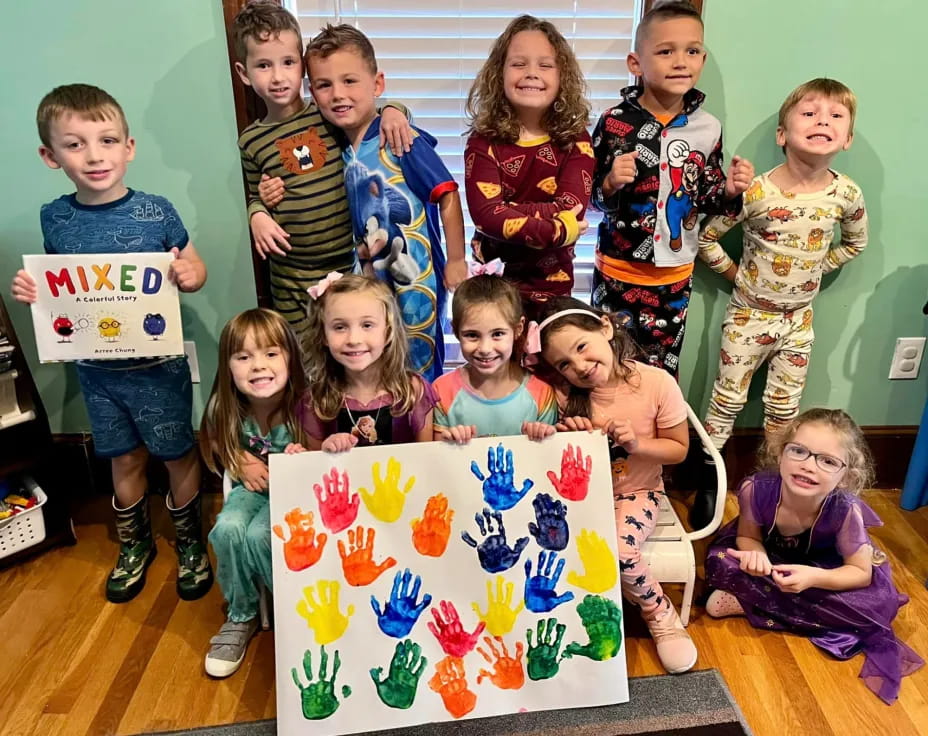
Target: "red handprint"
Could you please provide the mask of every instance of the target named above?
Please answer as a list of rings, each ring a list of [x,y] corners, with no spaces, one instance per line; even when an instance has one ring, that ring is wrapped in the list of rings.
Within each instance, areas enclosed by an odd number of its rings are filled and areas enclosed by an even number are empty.
[[[273,531],[284,543],[284,550],[285,562],[288,568],[294,571],[299,571],[314,565],[321,557],[327,538],[325,533],[316,534],[313,525],[313,514],[310,510],[304,514],[301,509],[297,507],[286,513],[284,519],[289,527],[290,537],[288,541],[284,536],[281,525],[273,525]]]
[[[584,457],[579,445],[574,455],[574,449],[569,443],[562,454],[561,469],[561,479],[557,477],[553,471],[548,471],[547,476],[559,495],[568,500],[579,501],[584,499],[588,494],[592,465],[591,456]]]
[[[440,695],[447,711],[455,718],[460,718],[473,710],[476,704],[477,695],[469,690],[465,675],[463,660],[459,658],[448,656],[436,664],[436,670],[429,682],[429,687]]]
[[[454,657],[463,657],[473,649],[477,640],[486,626],[485,622],[481,621],[473,632],[469,634],[464,630],[458,613],[453,603],[442,599],[440,603],[441,613],[433,606],[431,610],[434,622],[428,622],[428,628],[438,640],[444,652]]]
[[[455,512],[448,508],[448,500],[444,495],[439,493],[428,499],[422,518],[417,518],[412,521],[413,534],[412,538],[415,549],[424,556],[440,557],[445,551],[451,531],[451,520]]]
[[[486,635],[483,640],[490,651],[492,656],[482,647],[477,647],[477,651],[493,668],[493,672],[480,668],[477,679],[478,684],[488,677],[499,689],[520,689],[525,681],[525,674],[521,659],[525,650],[522,641],[517,641],[516,646],[515,657],[511,656],[502,638],[498,636],[494,638],[501,650],[494,644],[494,640]]]
[[[353,524],[357,516],[360,500],[357,493],[353,494],[349,501],[349,481],[347,471],[343,472],[340,479],[337,471],[334,467],[322,478],[324,487],[317,483],[313,485],[314,492],[319,504],[319,510],[323,525],[333,534],[343,531]]]
[[[348,584],[354,586],[362,586],[370,584],[386,570],[396,564],[396,560],[392,557],[388,557],[382,562],[378,564],[373,561],[373,546],[375,535],[375,528],[368,528],[366,542],[364,538],[364,528],[359,525],[356,529],[348,531],[349,550],[347,554],[343,540],[338,540],[337,545],[342,564],[345,579]]]

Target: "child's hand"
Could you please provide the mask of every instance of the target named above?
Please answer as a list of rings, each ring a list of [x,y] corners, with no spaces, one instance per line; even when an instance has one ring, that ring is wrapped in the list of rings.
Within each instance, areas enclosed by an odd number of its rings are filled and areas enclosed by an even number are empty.
[[[594,427],[591,420],[586,417],[577,416],[575,417],[562,417],[560,421],[555,425],[557,431],[593,431]]]
[[[181,292],[190,292],[198,290],[202,286],[202,282],[198,266],[195,262],[187,259],[181,258],[179,248],[175,247],[170,252],[175,257],[169,267],[168,276],[171,281],[175,283]]]
[[[755,174],[753,165],[749,160],[734,155],[730,164],[726,182],[725,192],[726,198],[731,199],[746,191],[750,185]]]
[[[739,561],[740,565],[740,569],[750,575],[762,577],[770,575],[773,568],[766,553],[758,550],[740,550],[729,548],[725,551],[728,555]]]
[[[286,256],[291,247],[288,241],[289,235],[269,214],[262,212],[258,212],[251,216],[250,224],[256,250],[262,259],[266,259],[268,253],[274,253],[281,256]]]
[[[450,427],[438,427],[442,440],[462,445],[467,443],[472,439],[478,436],[476,425],[457,425]]]
[[[264,205],[269,208],[273,208],[283,200],[285,187],[281,177],[270,178],[267,174],[262,174],[258,186],[259,198]]]
[[[444,281],[445,287],[449,290],[455,289],[467,276],[467,264],[464,258],[456,260],[449,260],[446,264],[444,272]]]
[[[249,453],[242,452],[240,461],[241,475],[240,481],[247,490],[254,492],[262,492],[268,490],[269,480],[269,472],[267,464]]]
[[[524,421],[521,427],[521,433],[525,435],[531,440],[536,441],[540,441],[556,433],[556,428],[553,426],[544,422],[536,421],[532,422]]]
[[[286,454],[297,454],[302,453],[308,451],[301,444],[297,443],[290,443],[285,447],[284,452]]]
[[[615,444],[620,446],[630,454],[632,454],[637,450],[639,443],[637,436],[630,420],[626,419],[617,420],[612,418],[602,429],[603,433],[610,437]]]
[[[383,147],[388,144],[394,155],[400,157],[406,152],[410,152],[413,136],[413,132],[408,120],[404,114],[394,107],[385,107],[381,114],[380,139],[380,146]]]
[[[638,156],[638,152],[633,152],[622,154],[614,158],[611,168],[606,180],[606,185],[614,192],[620,190],[626,185],[634,181],[637,175],[637,169],[636,160]]]
[[[771,575],[774,582],[782,592],[797,594],[811,587],[818,587],[820,570],[812,566],[789,564],[780,564],[772,567]]]
[[[356,446],[359,438],[349,433],[338,433],[331,435],[322,442],[321,450],[325,452],[335,453],[344,452]]]
[[[16,274],[12,282],[11,293],[15,300],[22,303],[31,304],[37,301],[37,284],[33,277],[24,269],[20,269]]]
[[[577,219],[578,229],[578,238],[584,234],[589,229],[589,223],[584,219]],[[573,207],[569,211],[575,218],[579,218],[580,214],[584,208],[582,204],[578,204]]]

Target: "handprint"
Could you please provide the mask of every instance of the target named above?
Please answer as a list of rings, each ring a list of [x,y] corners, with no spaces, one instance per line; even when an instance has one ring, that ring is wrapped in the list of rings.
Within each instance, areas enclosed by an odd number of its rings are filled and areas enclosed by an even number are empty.
[[[529,531],[541,548],[551,550],[562,550],[566,548],[569,540],[569,530],[566,519],[567,507],[559,500],[555,500],[547,493],[537,494],[533,501],[533,505],[537,523],[529,522]]]
[[[333,534],[339,533],[352,525],[357,516],[360,500],[357,493],[352,494],[349,500],[349,481],[347,471],[343,472],[340,479],[336,469],[333,467],[328,474],[323,475],[323,486],[317,483],[312,486],[319,505],[319,510],[323,525]]]
[[[401,465],[395,458],[390,457],[387,463],[387,469],[384,477],[380,478],[380,462],[374,462],[372,469],[374,492],[370,493],[364,488],[358,489],[366,507],[375,518],[382,522],[391,523],[397,520],[401,515],[404,507],[406,496],[412,488],[415,482],[415,476],[410,476],[402,490],[399,489]]]
[[[340,585],[338,581],[319,580],[315,592],[312,586],[305,587],[303,591],[304,599],[297,602],[296,610],[298,614],[306,620],[309,627],[313,629],[316,643],[322,645],[330,643],[341,637],[349,624],[349,617],[353,615],[355,609],[353,605],[349,605],[344,615],[339,609],[339,595]],[[318,602],[314,595],[318,592]]]
[[[587,595],[576,609],[581,618],[581,622],[589,638],[589,642],[585,646],[575,642],[568,644],[564,651],[564,657],[568,658],[575,654],[599,661],[610,659],[617,655],[622,642],[621,611],[614,601],[599,596]]]
[[[382,667],[371,668],[369,672],[376,686],[378,695],[383,703],[390,707],[404,709],[411,707],[415,699],[419,680],[427,664],[427,659],[421,655],[421,647],[410,640],[404,640],[397,643],[394,654],[390,662],[388,676],[381,680]]]
[[[424,556],[440,557],[445,552],[451,531],[451,521],[455,512],[448,508],[448,499],[442,494],[436,494],[428,499],[422,518],[417,518],[412,521],[413,534],[412,538],[415,549]]]
[[[534,483],[531,479],[524,480],[521,491],[516,491],[514,484],[514,467],[512,450],[505,450],[501,442],[493,453],[495,448],[489,447],[487,453],[487,462],[488,476],[484,476],[476,461],[471,461],[471,471],[483,484],[482,488],[484,501],[495,510],[499,511],[508,510],[515,506],[532,487]]]
[[[592,530],[582,529],[577,540],[577,550],[585,571],[583,575],[575,571],[568,571],[567,581],[571,585],[582,588],[592,593],[602,593],[613,588],[617,584],[618,574],[615,554],[609,546],[605,539]]]
[[[530,559],[525,560],[525,573],[526,577],[524,589],[525,606],[531,611],[537,613],[549,612],[559,605],[573,600],[574,594],[568,591],[560,595],[556,594],[555,588],[559,580],[565,564],[565,559],[558,559],[552,576],[552,567],[557,557],[556,553],[552,551],[546,553],[544,550],[539,553],[536,574],[532,576],[532,563]]]
[[[302,711],[305,718],[311,720],[320,720],[329,717],[338,709],[340,702],[336,697],[334,690],[337,673],[340,667],[339,651],[335,650],[331,679],[326,681],[328,657],[323,645],[320,650],[319,682],[313,682],[311,652],[306,649],[303,659],[303,668],[308,684],[304,687],[296,667],[291,669],[293,681],[301,693]],[[351,688],[345,684],[341,689],[342,698],[346,698],[351,695]]]
[[[466,544],[477,549],[478,557],[481,566],[486,572],[495,573],[504,571],[515,565],[518,561],[521,553],[529,541],[528,537],[519,538],[511,549],[507,544],[506,535],[501,513],[485,508],[482,514],[478,513],[474,517],[481,535],[485,538],[479,545],[468,532],[462,532],[461,537]],[[493,522],[495,522],[496,534],[493,533]]]
[[[367,538],[364,542],[364,528],[359,525],[356,529],[348,531],[349,552],[347,554],[343,540],[338,540],[337,545],[346,582],[353,586],[362,586],[370,584],[375,580],[387,569],[395,565],[397,561],[392,557],[388,557],[382,562],[378,564],[373,561],[373,547],[376,530],[372,527],[367,529]]]
[[[511,606],[515,585],[511,582],[504,582],[504,577],[500,574],[496,579],[496,596],[494,600],[491,580],[487,582],[487,590],[488,606],[487,611],[484,615],[477,602],[472,603],[472,607],[481,621],[485,622],[487,631],[494,636],[501,636],[511,631],[518,615],[524,608],[524,601],[520,600],[515,608]]]
[[[452,602],[444,600],[440,602],[441,614],[434,606],[431,610],[434,622],[428,622],[427,626],[431,632],[438,640],[445,654],[457,657],[463,657],[473,649],[486,624],[482,620],[471,634],[467,633],[464,629],[455,606]]]
[[[412,574],[408,568],[401,572],[396,572],[394,579],[390,598],[381,611],[380,604],[375,596],[371,595],[371,605],[378,618],[378,624],[383,633],[396,638],[402,638],[408,635],[424,609],[431,603],[432,597],[429,593],[424,593],[421,602],[417,603],[421,582],[420,576],[416,575],[414,581]],[[412,582],[412,591],[408,590]]]
[[[587,456],[585,460],[580,447],[576,447],[575,455],[573,446],[568,444],[562,455],[561,466],[561,476],[559,480],[553,471],[547,471],[547,476],[557,493],[567,500],[578,501],[582,500],[588,495],[592,464],[591,456]]]
[[[476,704],[476,694],[469,690],[463,662],[460,658],[448,656],[437,663],[435,673],[429,681],[429,687],[440,695],[447,711],[455,718],[460,718],[473,710]]]
[[[501,653],[490,637],[484,636],[484,642],[492,654],[492,658],[484,648],[478,646],[477,651],[493,668],[493,672],[480,668],[477,680],[478,685],[482,683],[483,679],[489,678],[494,685],[501,689],[519,689],[524,685],[525,673],[521,660],[524,650],[523,644],[520,640],[516,644],[515,656],[511,657],[505,643],[501,637],[495,637],[495,641],[501,648]]]
[[[550,678],[557,674],[559,667],[559,651],[566,628],[565,624],[558,623],[557,619],[552,617],[545,621],[539,620],[537,624],[535,646],[532,642],[532,632],[529,628],[526,633],[528,646],[527,657],[527,668],[529,678],[536,681]]]
[[[299,571],[314,565],[321,557],[327,538],[325,533],[316,534],[313,525],[314,516],[311,510],[305,513],[298,507],[286,512],[284,519],[289,528],[290,537],[288,541],[285,537],[281,525],[277,524],[272,527],[275,535],[284,541],[284,552],[285,562],[288,568],[294,571]]]

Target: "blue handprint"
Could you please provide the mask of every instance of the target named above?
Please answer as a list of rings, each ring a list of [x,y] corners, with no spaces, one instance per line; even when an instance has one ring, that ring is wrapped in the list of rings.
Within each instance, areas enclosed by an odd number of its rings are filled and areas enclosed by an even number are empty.
[[[466,544],[477,549],[478,557],[481,567],[489,573],[496,573],[504,571],[512,567],[517,563],[521,553],[529,541],[528,537],[524,537],[517,540],[512,549],[507,544],[506,535],[501,513],[485,508],[482,514],[477,512],[474,517],[481,535],[487,538],[478,545],[472,536],[466,531],[462,532],[461,537]],[[494,521],[497,532],[493,534],[493,525]]]
[[[505,450],[501,442],[494,451],[493,447],[488,448],[487,461],[488,477],[484,475],[476,461],[471,461],[471,471],[483,484],[483,493],[484,501],[495,510],[501,511],[513,508],[532,487],[534,483],[531,479],[525,479],[521,491],[516,491],[514,484],[514,477],[513,454],[511,450]]]
[[[553,550],[564,550],[567,546],[569,539],[569,530],[566,519],[567,507],[559,500],[555,500],[547,493],[538,494],[533,500],[536,522],[530,522],[528,528],[538,545],[544,549]]]
[[[526,579],[524,589],[525,606],[531,611],[537,613],[548,613],[561,604],[570,601],[574,598],[574,594],[569,591],[557,596],[555,589],[565,565],[565,559],[557,559],[557,554],[553,551],[544,551],[539,552],[536,575],[532,575],[532,560],[526,560],[525,567]],[[552,576],[552,568],[556,558],[557,563]]]
[[[421,585],[421,577],[417,574],[414,580],[411,572],[408,568],[395,574],[390,598],[381,611],[380,604],[374,595],[371,596],[371,605],[378,618],[378,624],[383,633],[398,638],[404,638],[409,634],[423,610],[431,604],[432,596],[427,593],[423,594],[421,603],[416,603]],[[410,592],[410,583],[413,584]]]

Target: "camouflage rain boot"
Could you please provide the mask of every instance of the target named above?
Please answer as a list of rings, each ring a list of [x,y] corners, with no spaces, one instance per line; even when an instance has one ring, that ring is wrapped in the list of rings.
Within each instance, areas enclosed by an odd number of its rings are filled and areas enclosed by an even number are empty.
[[[124,509],[117,508],[115,496],[112,503],[116,518],[117,535],[120,543],[118,559],[106,582],[106,597],[110,602],[119,603],[126,602],[134,598],[144,587],[146,571],[157,553],[152,535],[147,495],[128,508]]]
[[[166,497],[166,505],[174,523],[176,534],[176,551],[178,559],[178,572],[176,586],[179,597],[184,600],[196,600],[207,593],[213,582],[213,575],[207,551],[206,545],[202,540],[201,515],[201,497],[199,493],[182,508],[176,509],[171,506],[172,498],[170,494]]]

